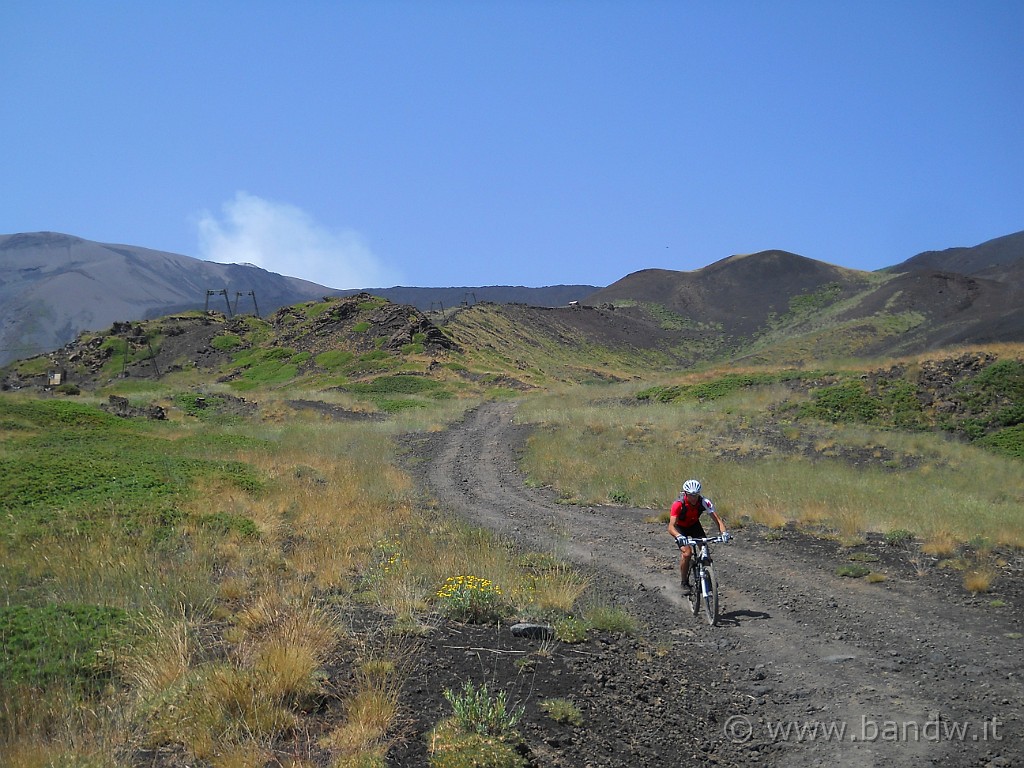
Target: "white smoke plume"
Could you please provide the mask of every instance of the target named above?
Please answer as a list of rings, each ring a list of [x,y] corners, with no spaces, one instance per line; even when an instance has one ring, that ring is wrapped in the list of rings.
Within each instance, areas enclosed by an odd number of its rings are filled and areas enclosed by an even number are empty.
[[[269,201],[241,191],[222,206],[223,219],[219,219],[208,212],[201,214],[198,221],[199,246],[202,259],[219,263],[252,264],[266,270],[311,281],[335,289],[386,287],[392,284],[387,273],[360,235],[353,231],[333,232],[319,225],[304,211],[293,205]]]

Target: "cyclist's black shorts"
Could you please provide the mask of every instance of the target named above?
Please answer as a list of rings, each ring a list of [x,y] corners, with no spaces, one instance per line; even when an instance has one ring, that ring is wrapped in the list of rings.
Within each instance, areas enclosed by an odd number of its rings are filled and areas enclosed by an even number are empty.
[[[682,535],[691,538],[706,538],[706,533],[699,521],[691,526],[679,529]]]

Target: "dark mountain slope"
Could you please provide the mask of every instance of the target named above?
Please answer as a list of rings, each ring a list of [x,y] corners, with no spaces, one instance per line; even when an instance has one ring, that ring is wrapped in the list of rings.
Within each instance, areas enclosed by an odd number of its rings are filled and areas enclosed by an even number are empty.
[[[855,310],[839,315],[838,320],[880,315],[886,312],[907,312],[920,314],[925,321],[877,351],[887,354],[920,352],[956,344],[1024,340],[1024,293],[1016,286],[1003,282],[938,270],[919,270],[901,274],[867,294]]]
[[[738,356],[765,361],[788,361],[912,353],[949,345],[976,342],[1017,341],[1024,339],[1024,294],[1019,283],[928,268],[898,272],[872,273],[849,270],[782,251],[769,251],[747,256],[734,256],[692,272],[651,270],[635,273],[588,297],[587,303],[604,302],[637,310],[645,308],[653,315],[674,313],[682,335],[672,348],[681,356],[693,360]],[[1002,275],[1020,274],[1024,260],[997,266]],[[1005,242],[991,252],[1005,255]]]
[[[455,287],[409,287],[401,286],[338,291],[336,295],[347,296],[365,292],[385,298],[395,303],[411,305],[422,311],[447,310],[461,306],[469,306],[481,302],[526,304],[539,307],[554,307],[565,306],[574,301],[579,301],[599,289],[595,285],[557,285],[544,287],[502,286]]]
[[[279,275],[252,266],[217,264],[184,256],[131,246],[102,244],[58,233],[45,232],[0,236],[0,363],[63,345],[84,330],[105,328],[116,321],[132,321],[192,308],[203,308],[209,298],[210,306],[225,311],[239,302],[251,313],[253,296],[243,295],[254,291],[260,312],[269,312],[283,306],[323,296],[329,289],[307,281]],[[225,291],[226,295],[207,296],[210,291]]]
[[[251,265],[212,263],[181,255],[132,246],[103,244],[64,234],[41,232],[0,236],[0,364],[56,348],[74,339],[81,331],[105,329],[114,322],[130,322],[205,307],[228,313],[238,310],[268,314],[281,307],[326,296],[358,294],[361,290],[338,290],[295,278],[279,275]],[[538,288],[511,286],[418,288],[397,287],[370,291],[399,304],[408,304],[425,311],[489,301],[530,303],[540,306],[563,306],[596,290],[594,286],[558,286]],[[227,293],[208,295],[208,290]]]
[[[783,251],[773,250],[749,255],[732,256],[693,272],[675,272],[668,270],[646,270],[632,274],[586,298],[588,304],[635,302],[656,304],[694,321],[721,326],[727,335],[738,338],[754,336],[766,326],[772,316],[783,315],[790,311],[792,299],[814,294],[830,286],[832,302],[855,295],[876,282],[877,278],[870,273],[846,269]]]
[[[502,350],[502,362],[515,368],[528,357],[515,353],[515,343],[552,346],[546,362],[554,364],[556,346],[596,346],[584,365],[612,361],[619,374],[631,364],[662,367],[749,356],[773,362],[918,352],[948,344],[1024,340],[1024,255],[1016,256],[1024,244],[1024,232],[972,247],[921,255],[880,273],[851,270],[780,250],[733,256],[691,272],[656,269],[638,271],[596,292],[588,286],[375,289],[375,295],[431,313],[433,321],[450,324],[453,334],[469,322],[479,324],[480,337],[500,328],[483,342],[485,350]],[[325,297],[351,294],[244,265],[222,265],[136,247],[101,244],[53,233],[0,236],[0,363],[60,347],[83,331],[205,307],[252,312],[252,291],[264,316],[283,306]],[[466,309],[498,304],[503,311],[464,314]],[[939,265],[948,264],[977,271],[968,275]]]
[[[892,272],[908,272],[923,269],[939,270],[967,275],[985,275],[999,280],[1002,274],[1014,275],[1019,282],[1024,262],[1024,231],[993,239],[972,247],[958,247],[937,251],[929,251],[921,253],[886,270]]]

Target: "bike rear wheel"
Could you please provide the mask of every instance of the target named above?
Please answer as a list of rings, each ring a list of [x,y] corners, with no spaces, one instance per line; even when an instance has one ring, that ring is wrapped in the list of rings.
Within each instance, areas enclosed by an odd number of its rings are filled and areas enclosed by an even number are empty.
[[[702,577],[703,583],[698,585],[696,596],[697,602],[701,603],[705,617],[709,625],[714,626],[717,622],[719,606],[718,587],[717,575],[713,564],[704,565]],[[697,612],[696,607],[694,607],[694,616]]]

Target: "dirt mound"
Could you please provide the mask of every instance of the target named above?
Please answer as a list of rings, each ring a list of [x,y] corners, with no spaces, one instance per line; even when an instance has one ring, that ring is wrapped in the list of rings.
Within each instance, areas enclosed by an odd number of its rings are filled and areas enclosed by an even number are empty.
[[[4,377],[4,388],[50,388],[53,372],[88,389],[108,383],[115,378],[154,379],[183,370],[197,370],[229,379],[238,374],[229,367],[240,353],[271,341],[274,347],[306,354],[306,369],[316,366],[315,355],[332,350],[346,350],[361,353],[381,350],[398,355],[411,346],[428,354],[458,349],[456,344],[415,307],[396,305],[366,293],[344,298],[326,298],[322,301],[285,307],[268,317],[269,333],[253,335],[254,317],[245,315],[228,316],[214,311],[173,315],[143,322],[114,324],[105,332],[81,334],[76,340],[45,356],[48,372],[21,377],[12,367]],[[311,311],[315,305],[323,311]]]

